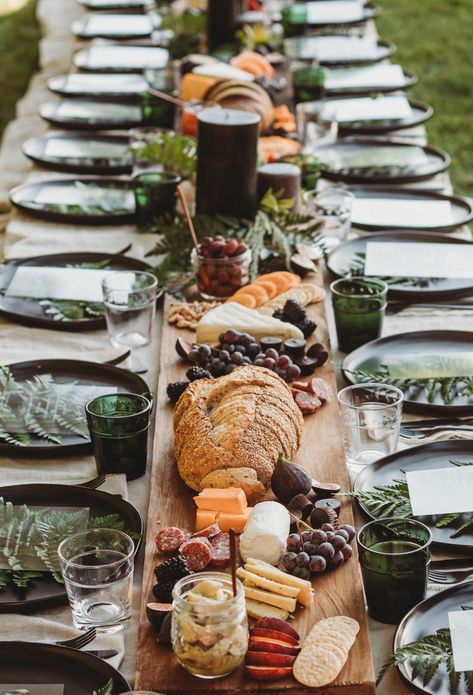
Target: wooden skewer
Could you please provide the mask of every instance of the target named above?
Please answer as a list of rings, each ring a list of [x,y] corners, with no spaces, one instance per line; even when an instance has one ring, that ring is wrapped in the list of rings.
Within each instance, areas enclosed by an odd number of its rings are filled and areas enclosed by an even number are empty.
[[[235,597],[237,596],[236,573],[236,544],[235,531],[232,527],[229,531],[230,550],[230,554],[231,572],[232,582],[233,596]]]
[[[187,224],[194,246],[197,250],[198,246],[198,242],[194,227],[187,202],[183,191],[181,185],[177,185],[177,194],[183,209]]]
[[[147,92],[152,96],[154,96],[164,101],[166,101],[172,104],[183,108],[187,105],[187,101],[183,100],[151,87],[148,87]]]

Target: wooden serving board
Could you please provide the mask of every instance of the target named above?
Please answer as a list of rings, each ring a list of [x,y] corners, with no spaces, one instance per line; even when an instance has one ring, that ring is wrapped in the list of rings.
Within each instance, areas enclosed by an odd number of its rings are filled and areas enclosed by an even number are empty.
[[[279,681],[259,682],[247,679],[242,667],[228,677],[214,680],[203,680],[192,676],[177,663],[170,646],[157,644],[156,635],[146,617],[146,604],[153,600],[154,568],[164,557],[157,555],[154,537],[161,526],[175,526],[194,529],[195,506],[192,498],[196,493],[187,488],[178,475],[173,453],[173,409],[166,396],[167,383],[183,379],[187,367],[175,352],[175,343],[178,336],[193,337],[190,332],[177,329],[167,323],[168,299],[164,307],[161,355],[153,460],[150,484],[150,500],[144,566],[143,589],[137,657],[136,688],[174,694],[263,692],[278,695],[306,695],[317,692],[326,695],[374,695],[375,681],[356,544],[352,544],[354,552],[353,557],[336,571],[321,576],[314,581],[315,600],[312,608],[298,607],[293,625],[304,639],[314,623],[323,618],[338,615],[352,616],[360,623],[360,630],[347,662],[336,680],[327,687],[318,689],[307,688],[291,678]],[[341,425],[336,396],[336,382],[333,364],[329,361],[315,373],[323,378],[332,386],[334,398],[305,420],[303,443],[295,460],[303,465],[314,477],[321,480],[340,483],[343,491],[349,488],[342,443]],[[324,304],[320,302],[309,307],[308,314],[317,323],[316,340],[328,346],[329,342]],[[342,503],[341,523],[353,523],[352,503],[348,500]]]

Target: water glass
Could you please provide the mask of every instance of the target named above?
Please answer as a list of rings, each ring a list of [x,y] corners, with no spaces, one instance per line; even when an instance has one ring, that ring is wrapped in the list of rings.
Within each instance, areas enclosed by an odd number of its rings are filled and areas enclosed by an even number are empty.
[[[338,395],[344,427],[343,436],[346,459],[349,469],[355,472],[383,457],[394,452],[397,448],[402,412],[403,393],[398,387],[377,383],[367,383],[349,386],[341,390]]]
[[[386,311],[388,286],[384,281],[376,279],[358,278],[340,278],[330,285],[332,304],[334,314],[339,350],[348,353],[365,344],[381,336],[384,317]]]
[[[149,169],[162,170],[165,168],[162,163],[166,146],[167,136],[172,136],[176,134],[170,129],[148,126],[128,130],[129,144],[132,157],[133,174]]]
[[[131,177],[135,198],[135,214],[138,227],[146,227],[166,217],[170,219],[174,218],[176,206],[176,197],[177,187],[181,181],[181,177],[177,174],[164,171],[158,166],[139,171]]]
[[[98,474],[126,474],[128,480],[132,480],[146,474],[148,433],[152,403],[145,397],[137,394],[119,393],[100,396],[87,403],[85,407],[86,417],[95,458]]]
[[[335,109],[325,104],[321,99],[317,101],[309,101],[298,103],[296,107],[296,120],[298,137],[302,144],[301,152],[304,154],[312,154],[318,150],[322,145],[332,145],[336,142],[338,135],[338,123]]]
[[[360,529],[357,536],[359,556],[369,614],[377,621],[397,625],[407,612],[425,598],[430,557],[430,547],[432,536],[429,528],[418,520],[390,517],[385,519],[371,521]]]
[[[332,246],[337,245],[346,238],[350,230],[354,195],[343,187],[335,186],[333,187],[328,187],[320,191],[314,190],[305,192],[304,201],[309,211],[323,221],[322,233],[325,239],[330,242]]]
[[[72,612],[74,626],[82,631],[94,627],[105,632],[115,632],[123,628],[124,621],[129,619],[131,613],[133,572],[135,547],[133,541],[126,533],[111,529],[92,529],[74,534],[63,540],[58,548],[58,553],[64,582]]]
[[[151,333],[156,310],[157,280],[153,274],[146,272],[116,271],[106,275],[102,282],[102,287],[107,327],[110,340],[114,347],[128,347],[133,351],[149,344],[151,340]]]

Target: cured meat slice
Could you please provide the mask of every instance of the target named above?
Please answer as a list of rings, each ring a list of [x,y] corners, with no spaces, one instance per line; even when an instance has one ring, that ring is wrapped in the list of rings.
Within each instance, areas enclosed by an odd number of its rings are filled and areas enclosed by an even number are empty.
[[[303,415],[309,415],[315,412],[322,405],[322,401],[318,397],[302,391],[301,391],[294,396],[296,403],[300,409]]]
[[[226,567],[230,562],[230,538],[229,533],[221,532],[210,540],[211,558],[210,562],[213,567]]]
[[[192,538],[183,544],[180,549],[180,553],[186,563],[188,568],[193,571],[199,571],[207,567],[211,560],[211,546],[208,540],[202,537],[203,538]]]
[[[155,540],[158,551],[164,554],[171,554],[177,551],[184,542],[190,538],[190,534],[187,530],[183,530],[177,527],[167,527],[160,529]]]
[[[204,537],[210,539],[215,536],[221,532],[219,525],[216,522],[199,531],[194,533],[193,536],[195,538],[200,537]]]
[[[310,390],[312,394],[318,398],[323,402],[330,400],[332,396],[332,391],[330,387],[325,380],[319,377],[311,378],[310,385]]]

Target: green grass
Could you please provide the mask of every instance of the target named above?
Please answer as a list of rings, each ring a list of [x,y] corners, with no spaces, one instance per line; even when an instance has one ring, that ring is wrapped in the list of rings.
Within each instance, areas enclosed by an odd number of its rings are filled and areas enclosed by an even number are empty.
[[[378,32],[384,38],[394,41],[399,48],[393,59],[417,74],[419,81],[412,91],[412,95],[434,107],[434,115],[427,125],[429,144],[442,148],[452,156],[452,163],[449,171],[457,193],[473,196],[473,148],[471,144],[471,119],[473,112],[472,65],[472,19],[473,5],[472,0],[376,0],[377,5],[382,8],[382,14],[376,21]]]
[[[0,17],[0,124],[0,139],[7,124],[15,115],[15,105],[25,92],[31,77],[37,66],[38,60],[38,44],[40,37],[40,32],[35,16],[36,0],[29,0],[21,9],[11,14]]]

